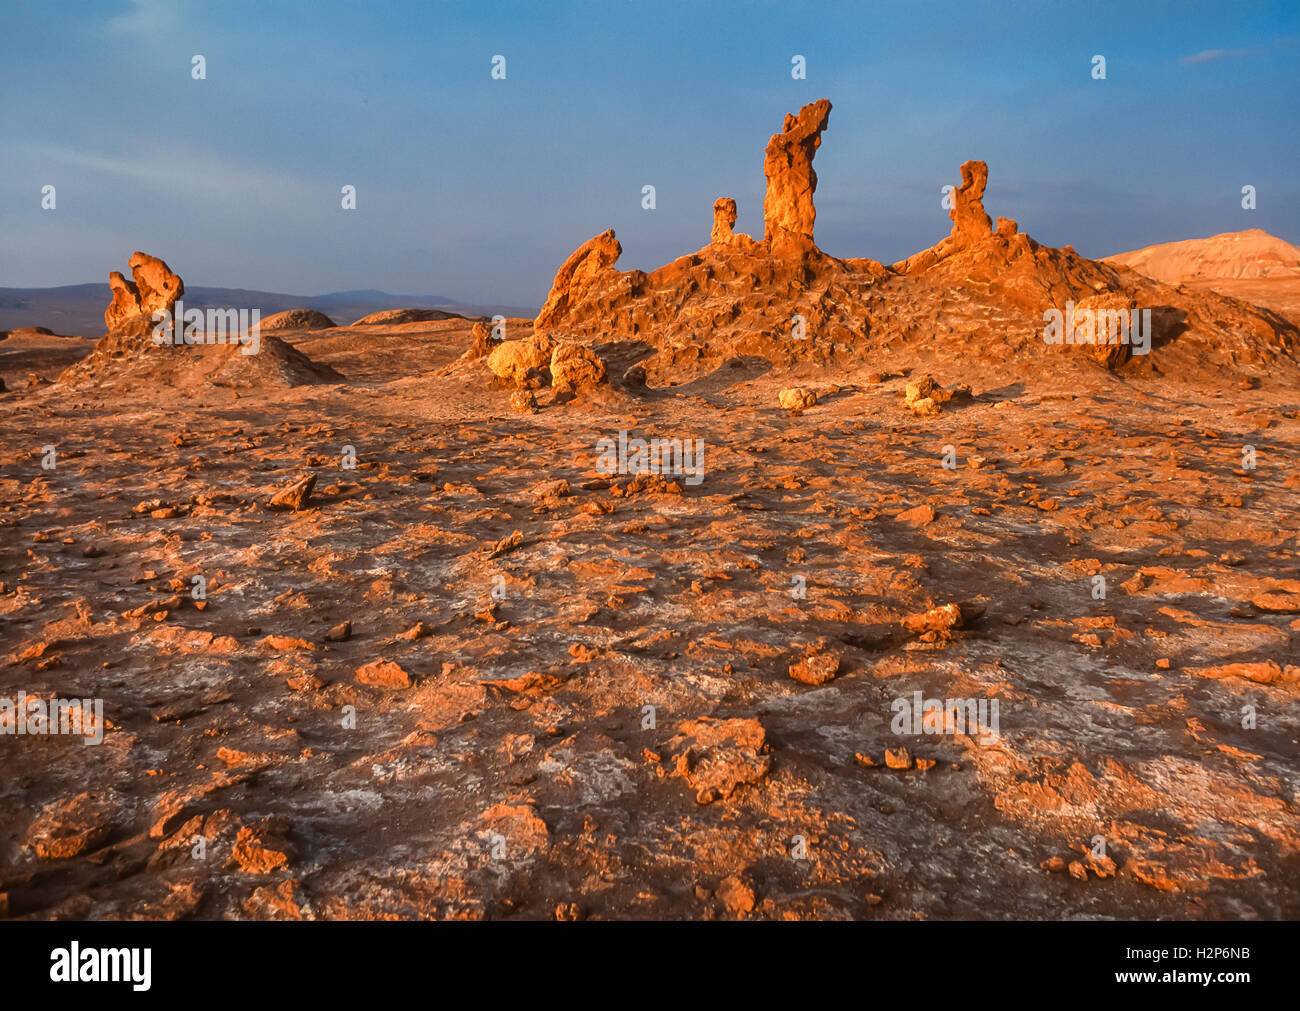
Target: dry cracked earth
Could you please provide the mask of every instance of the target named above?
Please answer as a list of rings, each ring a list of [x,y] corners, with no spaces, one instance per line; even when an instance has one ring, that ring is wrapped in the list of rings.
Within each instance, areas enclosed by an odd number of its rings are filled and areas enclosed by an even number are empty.
[[[287,338],[347,383],[264,390],[136,388],[110,397],[41,387],[0,397],[0,693],[103,699],[103,744],[66,736],[0,736],[0,915],[13,918],[598,919],[1294,918],[1300,916],[1298,435],[1294,388],[1265,376],[1225,388],[1006,363],[964,372],[960,356],[902,349],[802,373],[740,358],[676,384],[514,413],[505,393],[443,374],[470,341],[465,320],[355,333],[338,329]],[[600,474],[595,443],[618,434],[705,440],[702,483]],[[894,702],[921,698],[997,700],[999,733],[894,734]],[[902,407],[909,375],[973,384],[972,398],[918,418]],[[777,408],[777,391],[799,383],[819,390],[818,405],[794,414]],[[311,473],[317,484],[302,509],[272,509],[269,498]],[[4,369],[56,373],[66,361],[8,350]],[[636,345],[600,348],[625,368]]]

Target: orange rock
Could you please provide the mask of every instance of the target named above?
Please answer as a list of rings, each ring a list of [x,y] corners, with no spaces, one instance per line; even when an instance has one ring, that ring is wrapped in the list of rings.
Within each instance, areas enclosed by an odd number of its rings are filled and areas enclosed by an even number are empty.
[[[525,388],[530,371],[548,369],[557,342],[545,334],[534,334],[521,340],[506,340],[497,345],[487,357],[488,367],[497,378],[520,388]]]
[[[1252,605],[1259,610],[1268,613],[1293,614],[1300,613],[1300,594],[1275,592],[1267,592],[1256,595],[1251,601]]]
[[[726,878],[721,881],[716,891],[716,896],[730,912],[739,915],[746,915],[754,910],[756,903],[756,895],[752,887],[735,875]]]
[[[951,191],[949,217],[954,221],[949,236],[933,247],[892,265],[891,269],[899,273],[909,274],[923,272],[949,256],[979,244],[993,235],[991,221],[982,204],[988,177],[987,163],[980,161],[967,161],[961,165],[961,185]],[[999,218],[998,235],[1007,238],[1016,235],[1016,223],[1008,219]]]
[[[105,842],[113,829],[114,804],[102,796],[85,792],[57,801],[43,809],[28,829],[26,843],[42,859],[68,859],[93,849]]]
[[[697,803],[704,804],[727,798],[739,785],[758,782],[770,771],[771,758],[763,753],[766,746],[765,731],[757,719],[718,719],[703,717],[683,723],[679,732],[669,744],[675,755],[672,775],[684,779],[696,793]]]
[[[793,411],[798,410],[803,410],[816,405],[818,396],[812,391],[803,387],[796,387],[781,390],[778,395],[778,401],[782,409]]]
[[[835,678],[839,671],[841,659],[838,654],[816,651],[807,654],[800,660],[791,664],[788,673],[791,678],[801,683],[816,686],[826,683]]]
[[[812,163],[828,121],[832,106],[829,100],[821,99],[802,107],[798,115],[787,114],[781,133],[772,136],[766,148],[764,171],[767,181],[764,203],[764,242],[773,256],[791,257],[815,250],[814,229],[816,214],[813,198],[818,182]]]
[[[357,682],[381,687],[398,688],[409,688],[413,684],[409,674],[395,662],[384,660],[376,660],[359,668],[355,675]]]
[[[950,629],[959,629],[962,625],[962,609],[956,604],[944,604],[944,607],[936,607],[916,615],[907,615],[901,623],[909,632],[946,632]]]
[[[542,329],[559,322],[603,272],[612,268],[621,255],[621,247],[612,228],[590,239],[571,254],[558,271],[547,299],[535,320],[535,329]]]
[[[552,353],[549,364],[553,387],[558,395],[571,395],[591,390],[608,381],[607,368],[603,359],[588,347],[574,342],[561,342],[556,345]]]
[[[733,228],[737,219],[737,207],[736,202],[733,198],[721,197],[714,202],[714,222],[711,234],[711,243],[718,245],[726,245],[731,244],[734,238]]]
[[[241,870],[255,874],[268,874],[288,867],[296,855],[295,848],[284,836],[290,827],[286,819],[265,819],[260,822],[240,828],[233,849],[233,859]]]
[[[516,804],[498,804],[484,811],[480,819],[480,830],[504,836],[506,841],[506,858],[511,859],[544,853],[550,846],[550,831],[543,819],[538,815],[534,806],[526,803]]]
[[[914,526],[924,526],[935,520],[936,514],[932,506],[924,504],[898,514],[895,518],[900,522]]]
[[[263,639],[262,644],[272,649],[279,650],[295,650],[299,649],[314,650],[314,645],[305,639],[280,635],[269,635]]]
[[[309,505],[317,479],[315,473],[311,473],[299,479],[289,486],[275,493],[268,503],[271,508],[283,510],[300,511]]]
[[[299,921],[304,920],[304,914],[296,899],[297,882],[291,879],[273,886],[266,885],[256,888],[244,902],[242,907],[245,914],[256,919]]]
[[[111,331],[141,313],[152,321],[155,313],[162,311],[171,312],[178,298],[184,295],[184,282],[159,258],[137,251],[132,256],[129,263],[135,281],[127,281],[120,272],[110,272],[109,279],[112,300],[105,312],[105,325]]]
[[[1271,683],[1284,680],[1295,680],[1284,676],[1284,669],[1272,661],[1260,661],[1256,662],[1243,662],[1199,668],[1189,668],[1188,673],[1208,678],[1239,677],[1259,683]],[[1300,669],[1287,667],[1286,672]]]
[[[905,746],[900,746],[886,749],[885,760],[888,768],[899,770],[911,769],[913,765],[913,758],[910,750]]]

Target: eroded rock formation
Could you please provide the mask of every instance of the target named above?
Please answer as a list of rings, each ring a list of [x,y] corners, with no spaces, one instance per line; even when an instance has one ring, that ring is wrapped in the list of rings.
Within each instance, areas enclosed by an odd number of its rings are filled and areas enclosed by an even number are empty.
[[[600,274],[613,266],[621,255],[622,250],[611,228],[584,243],[568,258],[557,273],[546,302],[535,320],[538,329],[557,323],[593,284]]]
[[[814,240],[816,174],[811,167],[832,106],[824,99],[786,116],[782,131],[770,138],[765,155],[764,237],[757,241],[735,231],[736,201],[724,196],[715,201],[710,243],[651,272],[615,268],[621,249],[611,229],[587,241],[563,263],[534,328],[559,340],[589,343],[621,339],[653,344],[656,354],[638,364],[637,378],[653,386],[666,378],[671,386],[710,373],[727,359],[758,357],[776,364],[828,361],[837,355],[914,342],[961,344],[968,355],[996,360],[1062,350],[1045,342],[1044,312],[1094,297],[1157,310],[1155,353],[1169,369],[1211,361],[1242,363],[1295,355],[1300,330],[1277,314],[1215,295],[1167,287],[1134,272],[1080,256],[1071,248],[1042,247],[1008,218],[998,218],[996,231],[982,202],[990,173],[982,160],[962,164],[960,185],[951,190],[951,232],[939,243],[889,267],[867,258],[840,258],[821,252]],[[1149,370],[1152,358],[1113,345],[1079,354],[1077,344],[1064,347],[1068,354],[1112,369]]]
[[[982,202],[988,178],[988,167],[984,161],[966,161],[960,168],[962,184],[951,191],[949,216],[954,222],[949,236],[934,246],[892,265],[891,270],[906,274],[917,273],[928,269],[943,259],[959,251],[971,248],[988,239],[993,233],[991,220],[984,208]],[[997,234],[1005,238],[1016,234],[1018,229],[1016,221],[999,217]]]
[[[138,251],[128,261],[135,280],[129,281],[117,271],[109,274],[113,298],[104,315],[109,332],[98,341],[90,353],[60,373],[58,383],[65,387],[87,388],[152,382],[171,388],[218,386],[241,387],[272,386],[278,387],[341,382],[344,378],[328,365],[312,361],[306,354],[263,329],[295,329],[332,324],[327,317],[309,310],[295,310],[276,316],[241,334],[207,334],[201,327],[181,344],[155,342],[160,322],[154,315],[163,311],[174,313],[177,301],[185,294],[183,281],[163,260]]]
[[[826,98],[802,107],[798,115],[787,114],[781,133],[773,135],[767,146],[764,167],[767,184],[764,206],[764,241],[774,256],[796,256],[816,248],[813,237],[816,214],[813,197],[817,184],[817,176],[811,164],[821,141],[821,134],[827,127],[831,104]]]
[[[159,311],[171,312],[176,300],[184,294],[183,280],[161,259],[136,251],[128,261],[134,280],[129,282],[120,272],[111,272],[109,278],[112,300],[105,312],[105,322],[109,332],[134,317],[143,314],[151,318]]]
[[[718,245],[726,245],[730,243],[734,236],[733,228],[737,219],[737,206],[734,198],[720,197],[714,203],[714,222],[711,234],[711,243]]]

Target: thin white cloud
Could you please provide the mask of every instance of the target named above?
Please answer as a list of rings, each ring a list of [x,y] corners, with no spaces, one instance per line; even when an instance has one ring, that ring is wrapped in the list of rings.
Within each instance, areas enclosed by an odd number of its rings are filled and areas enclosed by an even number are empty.
[[[1205,50],[1189,56],[1181,57],[1180,62],[1186,65],[1194,65],[1212,62],[1226,58],[1234,58],[1252,55],[1258,55],[1265,50],[1240,48],[1238,49],[1213,49]]]
[[[1245,48],[1221,48],[1207,49],[1191,55],[1180,57],[1179,62],[1185,65],[1198,65],[1217,61],[1223,59],[1229,59],[1253,57],[1264,55],[1270,51],[1270,45]],[[1281,36],[1272,40],[1271,49],[1295,45],[1300,38],[1293,36]]]
[[[183,4],[180,0],[128,0],[125,10],[108,20],[107,27],[110,32],[145,37],[157,37],[171,32],[180,24]]]
[[[286,208],[302,202],[304,196],[319,184],[243,164],[223,161],[210,154],[195,156],[173,149],[141,150],[138,154],[128,157],[55,147],[41,147],[33,152],[37,158],[50,160],[67,167],[136,182],[157,192],[172,194],[193,200],[206,198],[222,202],[234,200],[255,201],[261,205],[277,203]]]

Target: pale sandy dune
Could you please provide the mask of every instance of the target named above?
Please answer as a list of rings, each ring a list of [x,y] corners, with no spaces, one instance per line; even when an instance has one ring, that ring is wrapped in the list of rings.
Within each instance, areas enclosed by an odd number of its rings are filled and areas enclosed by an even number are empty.
[[[1105,261],[1126,265],[1157,280],[1179,282],[1202,279],[1300,277],[1300,248],[1260,229],[1249,229],[1205,238],[1165,243],[1107,257]]]

